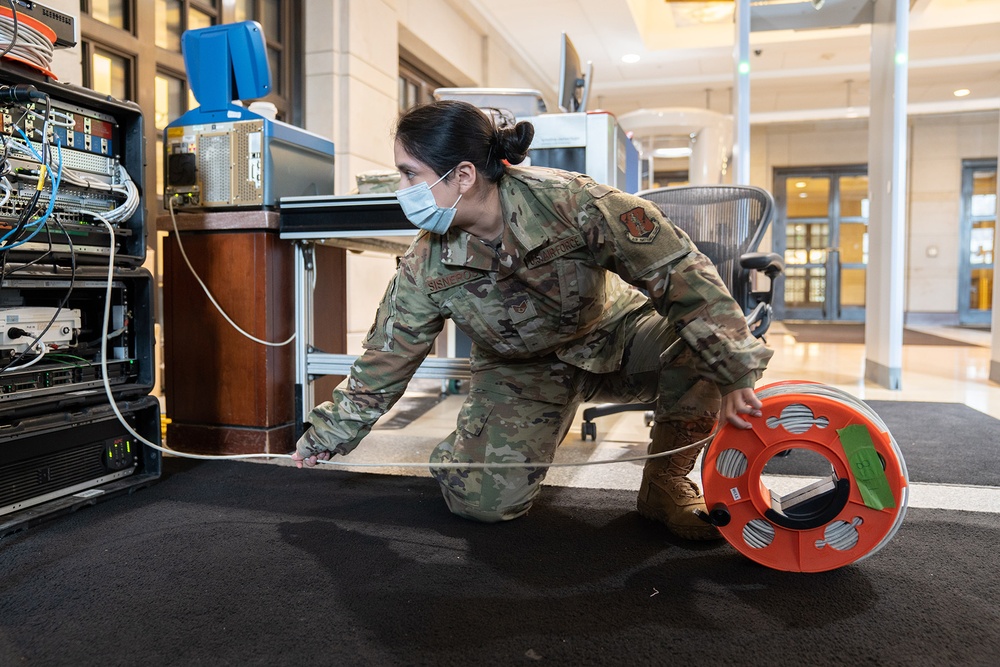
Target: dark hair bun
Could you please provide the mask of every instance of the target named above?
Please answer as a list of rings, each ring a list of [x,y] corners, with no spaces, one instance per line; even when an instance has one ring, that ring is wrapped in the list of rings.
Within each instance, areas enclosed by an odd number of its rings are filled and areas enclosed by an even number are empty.
[[[499,156],[512,164],[520,164],[527,156],[528,150],[534,135],[534,127],[530,122],[522,121],[511,127],[498,128],[496,134]]]

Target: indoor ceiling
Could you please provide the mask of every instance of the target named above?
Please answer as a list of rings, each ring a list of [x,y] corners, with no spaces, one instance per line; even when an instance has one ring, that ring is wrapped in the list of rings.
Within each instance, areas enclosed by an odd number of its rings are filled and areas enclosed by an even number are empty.
[[[603,108],[618,115],[641,108],[692,107],[731,114],[735,32],[732,1],[711,3],[674,0],[505,0],[501,3],[470,0],[531,66],[536,76],[551,83],[551,89],[542,93],[554,102],[559,69],[561,31],[568,34],[583,61],[593,61],[594,81],[588,108]],[[828,28],[814,26],[855,14],[872,0],[751,0],[751,19],[756,26],[776,11],[792,12],[789,22],[797,29],[753,30],[750,36],[751,123],[855,117],[868,114],[870,26],[866,24]],[[912,0],[910,12],[908,98],[911,114],[1000,109],[1000,0]],[[624,55],[638,55],[638,62],[623,62]],[[968,89],[966,96],[956,97],[955,90]]]

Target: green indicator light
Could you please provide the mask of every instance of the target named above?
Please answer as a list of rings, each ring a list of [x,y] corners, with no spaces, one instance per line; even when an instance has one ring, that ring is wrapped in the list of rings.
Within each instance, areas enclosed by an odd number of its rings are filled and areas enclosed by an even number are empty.
[[[901,65],[907,63],[907,54],[904,52],[897,52],[895,58],[895,63]]]
[[[748,74],[750,70],[749,62],[745,61],[741,61],[738,66],[738,72],[741,74]]]

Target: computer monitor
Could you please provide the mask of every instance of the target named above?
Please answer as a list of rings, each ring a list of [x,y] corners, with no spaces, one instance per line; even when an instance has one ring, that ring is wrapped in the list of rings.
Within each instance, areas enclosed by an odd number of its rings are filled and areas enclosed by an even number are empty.
[[[578,54],[572,42],[564,31],[561,35],[560,60],[560,75],[558,91],[560,109],[565,112],[582,112],[586,110],[593,69],[592,63],[588,60],[586,72],[584,71]]]
[[[271,80],[264,34],[260,24],[253,20],[184,31],[182,38],[182,48],[189,84],[201,108],[206,111],[226,110],[234,100],[263,98],[271,92]]]

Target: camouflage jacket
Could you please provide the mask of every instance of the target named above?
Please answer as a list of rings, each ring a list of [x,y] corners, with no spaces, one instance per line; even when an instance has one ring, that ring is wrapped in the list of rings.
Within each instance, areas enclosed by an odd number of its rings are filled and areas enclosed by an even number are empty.
[[[679,334],[697,353],[702,374],[724,392],[755,385],[772,353],[748,332],[742,311],[730,296],[710,261],[698,252],[686,234],[668,222],[654,204],[573,173],[541,168],[510,168],[499,184],[505,232],[496,246],[455,228],[440,236],[422,232],[405,254],[381,301],[375,321],[364,342],[365,352],[354,365],[350,376],[334,393],[333,400],[316,407],[308,417],[313,427],[298,444],[302,454],[332,449],[344,454],[354,448],[380,416],[398,400],[449,317],[472,340],[472,370],[553,354],[566,363],[599,374],[619,369],[628,332],[620,326],[625,316],[650,304],[671,321]],[[530,378],[517,391],[531,397]]]

